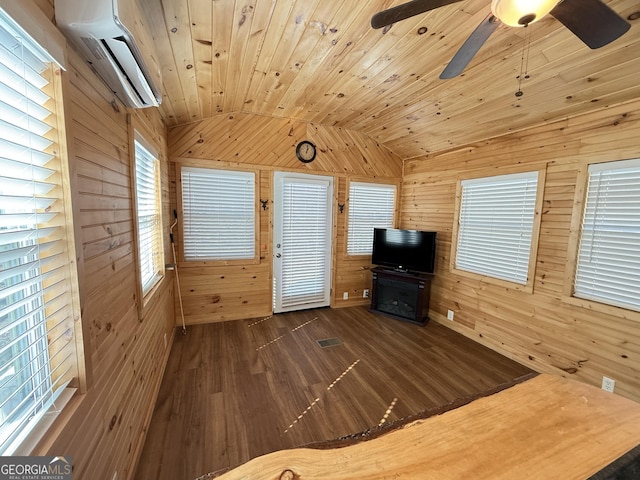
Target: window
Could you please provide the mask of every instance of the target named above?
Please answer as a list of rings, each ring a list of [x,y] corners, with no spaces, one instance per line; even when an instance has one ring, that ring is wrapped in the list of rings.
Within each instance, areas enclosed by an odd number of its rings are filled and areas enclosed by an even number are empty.
[[[135,170],[138,249],[140,276],[143,296],[147,294],[158,282],[164,274],[164,257],[162,237],[160,173],[159,161],[155,152],[136,131],[134,143],[135,147]]]
[[[347,250],[347,255],[369,255],[373,252],[373,228],[394,228],[395,196],[396,187],[391,185],[351,182],[349,192],[349,208]]]
[[[183,166],[181,171],[182,183],[183,237],[184,260],[231,260],[254,259],[256,255],[255,196],[255,172],[235,171],[187,167]]]
[[[536,208],[539,172],[524,173],[466,180],[461,182],[461,192],[459,202],[459,221],[457,233],[457,248],[455,254],[455,268],[469,272],[519,284],[527,285]]]
[[[65,213],[64,187],[66,172],[58,155],[60,148],[56,126],[56,103],[52,97],[59,91],[54,72],[59,68],[51,57],[0,9],[0,455],[12,455],[71,381],[78,378],[74,319],[78,305],[77,286],[72,239],[65,238],[68,225]]]
[[[640,311],[640,159],[588,165],[588,184],[578,252],[574,292],[575,296],[629,309]]]

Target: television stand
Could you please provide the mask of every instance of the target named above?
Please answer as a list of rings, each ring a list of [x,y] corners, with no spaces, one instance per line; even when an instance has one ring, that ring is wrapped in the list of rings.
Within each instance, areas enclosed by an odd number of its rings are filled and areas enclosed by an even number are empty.
[[[432,275],[398,271],[375,266],[371,271],[373,280],[372,285],[370,311],[423,326],[429,321],[428,315],[431,281]]]

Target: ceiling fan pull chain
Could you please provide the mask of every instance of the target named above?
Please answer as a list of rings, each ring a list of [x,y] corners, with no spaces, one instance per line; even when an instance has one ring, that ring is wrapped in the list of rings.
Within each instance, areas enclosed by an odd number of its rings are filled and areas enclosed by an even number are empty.
[[[521,58],[521,62],[520,73],[517,77],[518,81],[518,89],[514,96],[521,97],[525,93],[521,90],[522,80],[523,78],[527,79],[529,78],[528,69],[529,56],[531,39],[530,26],[525,24],[525,37],[523,43],[523,49]]]

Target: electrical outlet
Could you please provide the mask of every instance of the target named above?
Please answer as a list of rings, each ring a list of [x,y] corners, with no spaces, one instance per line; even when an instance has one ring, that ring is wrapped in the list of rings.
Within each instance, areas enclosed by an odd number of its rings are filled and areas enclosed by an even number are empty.
[[[454,319],[454,311],[450,310],[448,310],[447,314],[447,318],[449,321],[453,321]]]
[[[349,296],[348,292],[344,292],[343,295],[343,300],[348,300]]]
[[[602,389],[608,392],[609,392],[613,393],[615,388],[615,380],[607,377],[603,375],[602,384]]]
[[[363,292],[363,298],[369,298],[369,289],[364,289]]]

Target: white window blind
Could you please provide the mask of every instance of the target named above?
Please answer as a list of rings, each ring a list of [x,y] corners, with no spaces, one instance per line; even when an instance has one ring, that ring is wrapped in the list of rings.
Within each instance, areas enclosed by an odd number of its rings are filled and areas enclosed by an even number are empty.
[[[537,171],[525,173],[499,176],[462,181],[462,195],[460,207],[457,250],[455,266],[459,269],[521,284],[527,284],[533,226],[534,222],[538,175]]]
[[[329,299],[329,257],[327,253],[330,247],[331,230],[328,224],[329,215],[328,206],[330,186],[328,182],[313,182],[286,180],[282,188],[282,242],[281,299],[283,308],[300,307]]]
[[[640,311],[640,159],[590,165],[588,186],[580,240],[575,283],[575,296],[593,300],[633,310]]]
[[[255,255],[255,174],[251,172],[221,170],[204,168],[182,167],[183,246],[185,260],[220,260],[253,259]]]
[[[164,258],[162,237],[160,179],[160,167],[156,152],[152,151],[151,147],[147,147],[143,139],[136,134],[135,146],[136,194],[139,264],[143,295],[147,294],[157,283],[161,279],[164,272]]]
[[[350,182],[349,199],[347,251],[348,255],[371,255],[373,246],[373,234],[374,228],[393,228],[396,186],[392,185]]]
[[[11,455],[72,378],[77,376],[69,275],[69,260],[64,227],[65,219],[61,188],[60,160],[57,156],[55,121],[54,102],[44,91],[51,91],[52,59],[0,10],[0,455]]]

